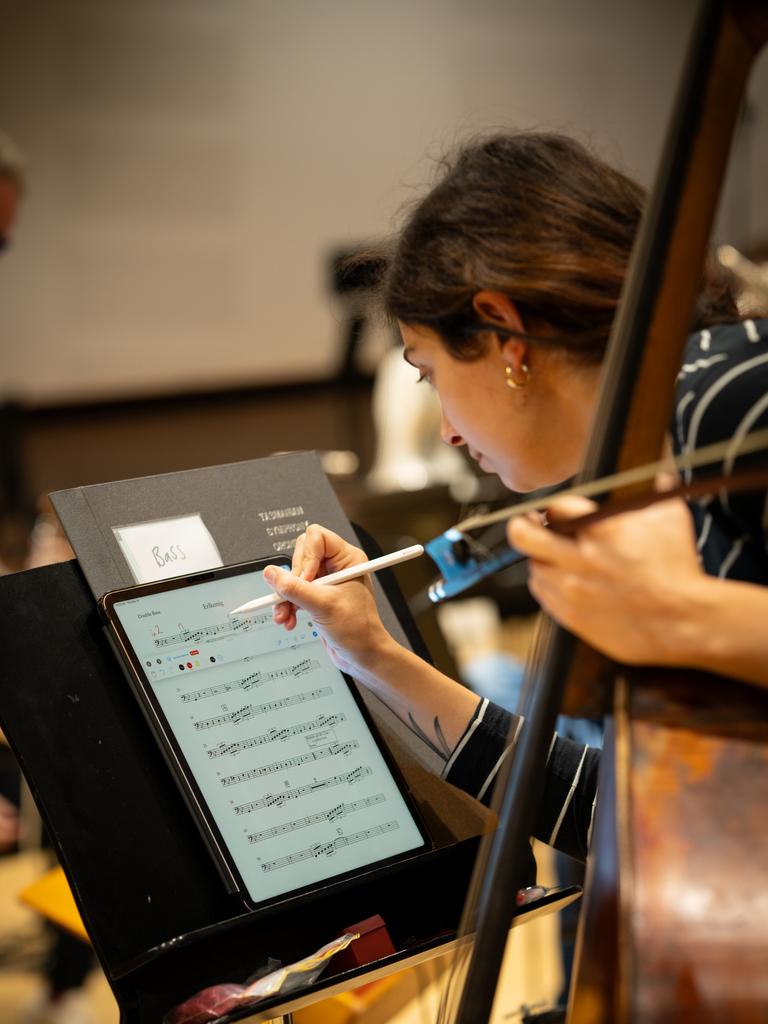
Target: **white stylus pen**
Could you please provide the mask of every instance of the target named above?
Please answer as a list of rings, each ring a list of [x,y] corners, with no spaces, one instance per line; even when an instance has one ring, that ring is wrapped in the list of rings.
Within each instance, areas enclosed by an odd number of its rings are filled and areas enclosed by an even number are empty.
[[[327,585],[345,582],[377,571],[420,556],[424,553],[423,545],[414,545],[368,561],[358,564],[328,575],[318,578],[311,582],[321,585]],[[230,611],[230,615],[244,614],[268,607],[285,600],[276,593],[272,593],[246,603]]]

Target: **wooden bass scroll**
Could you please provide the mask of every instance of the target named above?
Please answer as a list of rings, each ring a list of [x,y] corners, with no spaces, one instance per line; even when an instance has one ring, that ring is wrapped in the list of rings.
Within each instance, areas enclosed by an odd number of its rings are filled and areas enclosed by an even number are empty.
[[[618,674],[614,687],[614,720],[607,733],[568,1020],[575,1024],[753,1023],[768,1020],[768,708],[765,695],[733,681],[696,674],[648,671]],[[656,459],[661,450],[727,159],[750,68],[768,34],[768,4],[754,0],[704,0],[698,16],[655,183],[636,243],[604,366],[600,396],[581,479],[587,480]],[[529,674],[534,684],[520,741],[497,784],[498,829],[478,860],[464,926],[476,934],[455,1018],[458,1024],[484,1024],[490,1016],[515,893],[522,883],[525,855],[552,733],[567,681],[607,669],[606,661],[550,621]]]

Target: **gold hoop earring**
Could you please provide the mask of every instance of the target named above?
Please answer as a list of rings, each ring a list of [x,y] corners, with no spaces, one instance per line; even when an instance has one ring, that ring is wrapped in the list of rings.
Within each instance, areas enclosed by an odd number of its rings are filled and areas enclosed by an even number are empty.
[[[512,366],[507,365],[505,368],[505,382],[508,387],[512,389],[519,389],[527,387],[530,377],[530,371],[526,363],[521,363],[521,369],[524,375],[523,380],[516,380],[513,376]]]

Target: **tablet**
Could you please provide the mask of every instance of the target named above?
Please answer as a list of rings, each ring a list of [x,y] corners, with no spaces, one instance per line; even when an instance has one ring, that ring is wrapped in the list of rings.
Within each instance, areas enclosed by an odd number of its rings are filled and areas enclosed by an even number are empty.
[[[250,908],[393,862],[427,846],[427,840],[404,783],[380,741],[353,684],[332,663],[308,613],[300,612],[292,633],[273,623],[272,608],[231,618],[229,610],[271,591],[261,572],[273,558],[106,593],[99,602],[107,632],[176,781],[230,891],[238,893]]]

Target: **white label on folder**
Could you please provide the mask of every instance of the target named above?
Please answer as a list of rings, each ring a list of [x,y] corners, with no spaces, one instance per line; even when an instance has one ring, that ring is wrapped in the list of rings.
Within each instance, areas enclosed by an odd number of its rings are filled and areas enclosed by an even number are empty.
[[[189,574],[222,566],[223,562],[215,542],[199,514],[116,527],[112,528],[136,583],[145,583]]]

